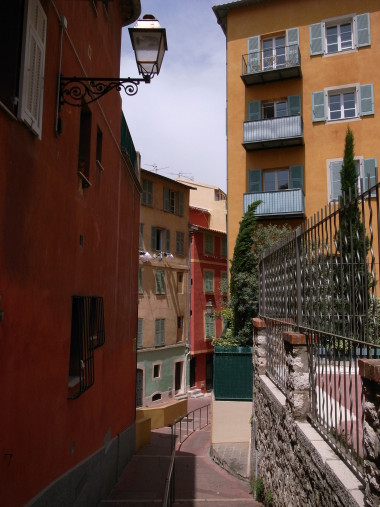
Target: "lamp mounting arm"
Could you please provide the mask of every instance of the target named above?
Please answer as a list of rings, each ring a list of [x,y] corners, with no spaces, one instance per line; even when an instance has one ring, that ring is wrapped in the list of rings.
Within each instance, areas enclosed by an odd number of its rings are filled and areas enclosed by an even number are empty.
[[[138,90],[138,86],[141,82],[150,83],[151,79],[151,75],[145,75],[141,78],[124,78],[78,77],[66,77],[61,74],[59,87],[60,91],[60,107],[66,104],[76,107],[80,107],[84,104],[89,104],[99,99],[113,89],[119,91],[123,88],[125,93],[130,96],[135,95]]]

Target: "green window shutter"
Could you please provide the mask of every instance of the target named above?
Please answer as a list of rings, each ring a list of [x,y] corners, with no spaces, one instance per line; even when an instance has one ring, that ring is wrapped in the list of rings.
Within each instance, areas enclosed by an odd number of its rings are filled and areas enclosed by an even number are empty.
[[[165,319],[160,319],[160,330],[161,346],[165,345]]]
[[[138,279],[138,290],[139,294],[141,294],[143,293],[142,286],[142,268],[139,268]]]
[[[166,293],[165,288],[165,274],[163,270],[156,270],[156,294],[164,294]]]
[[[213,272],[209,271],[205,271],[204,274],[204,289],[206,293],[213,293],[214,291],[213,276]]]
[[[205,316],[205,333],[206,339],[210,339],[215,337],[215,323],[214,316],[206,313]]]
[[[290,188],[294,188],[292,189],[298,188],[303,189],[303,166],[301,165],[297,165],[295,166],[290,166],[289,170],[290,176]]]
[[[152,250],[156,250],[156,227],[151,226],[151,248]]]
[[[330,200],[338,200],[338,199],[342,192],[341,187],[341,179],[340,174],[342,166],[342,161],[335,161],[330,163],[330,189],[331,191]]]
[[[161,334],[160,336],[161,330],[161,325],[160,320],[162,319],[156,319],[155,322],[155,346],[160,346],[161,344]]]
[[[323,91],[319,91],[317,92],[313,92],[312,95],[312,121],[315,122],[323,121],[326,119],[325,104],[325,92]]]
[[[310,46],[310,55],[318,55],[323,53],[323,23],[317,23],[309,26]]]
[[[365,85],[361,85],[359,89],[360,103],[360,114],[361,116],[374,114],[374,109],[373,88],[373,84],[367,84]]]
[[[299,95],[291,95],[293,96],[288,96],[288,107],[289,115],[291,116],[296,115],[300,115],[301,113],[301,96]]]
[[[261,118],[261,101],[257,100],[248,103],[248,121],[253,121],[260,120]]]
[[[180,216],[183,216],[184,214],[184,193],[182,192],[178,192],[178,211]]]
[[[143,239],[143,235],[144,225],[145,224],[141,223],[139,225],[139,249],[143,249],[144,248]]]
[[[137,339],[137,348],[142,348],[143,344],[143,319],[138,317]]]
[[[372,186],[376,184],[377,180],[377,158],[371,158],[369,159],[364,159],[363,164],[363,190],[365,191],[372,187]],[[371,197],[376,196],[376,191],[371,193]],[[368,183],[368,176],[369,178],[369,186]]]
[[[254,36],[247,39],[248,64],[248,73],[257,72],[260,70],[260,36]]]
[[[164,211],[170,211],[170,193],[169,188],[165,187],[163,187],[163,203]]]
[[[205,244],[204,252],[207,254],[213,255],[214,251],[213,244],[213,236],[209,234],[205,234],[204,238]]]
[[[298,49],[299,45],[299,31],[298,27],[296,28],[286,29],[286,40],[287,52],[288,52],[287,56],[287,60],[290,65],[295,65],[299,64],[299,53]]]
[[[166,252],[170,252],[170,230],[166,230],[165,239],[165,250]]]
[[[228,291],[228,280],[227,273],[223,273],[225,272],[221,273],[221,288],[222,294],[226,294]]]
[[[222,257],[227,257],[227,239],[224,237],[222,237],[221,240],[221,253]]]
[[[262,175],[261,177],[262,172],[261,169],[257,169],[253,170],[249,170],[248,173],[248,193],[251,193],[262,192]]]
[[[366,46],[371,44],[370,31],[370,17],[369,13],[365,13],[356,16],[356,37],[357,47],[361,47]]]

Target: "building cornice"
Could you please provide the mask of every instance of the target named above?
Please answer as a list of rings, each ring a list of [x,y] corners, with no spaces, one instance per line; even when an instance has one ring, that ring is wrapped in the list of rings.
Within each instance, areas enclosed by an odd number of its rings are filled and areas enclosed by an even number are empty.
[[[239,0],[221,5],[216,5],[212,7],[213,11],[216,16],[218,24],[220,25],[226,36],[227,32],[227,17],[228,11],[238,8],[245,7],[265,2],[270,0]]]

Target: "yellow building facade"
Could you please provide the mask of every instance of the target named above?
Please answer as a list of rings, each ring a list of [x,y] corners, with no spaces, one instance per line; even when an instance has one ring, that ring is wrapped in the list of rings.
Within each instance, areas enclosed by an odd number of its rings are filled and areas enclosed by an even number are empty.
[[[216,17],[226,36],[227,66],[228,234],[229,257],[232,256],[240,221],[250,202],[260,199],[262,203],[256,212],[260,220],[275,223],[288,223],[294,228],[330,203],[338,200],[340,193],[340,172],[347,126],[353,131],[359,184],[366,190],[369,181],[371,185],[377,182],[377,167],[380,156],[380,6],[377,0],[333,2],[327,0],[243,0],[213,7]]]

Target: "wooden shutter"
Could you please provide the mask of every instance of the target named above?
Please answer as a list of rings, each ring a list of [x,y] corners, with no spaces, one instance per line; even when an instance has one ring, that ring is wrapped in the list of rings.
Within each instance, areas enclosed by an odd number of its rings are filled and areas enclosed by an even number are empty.
[[[249,170],[248,173],[248,193],[251,193],[262,192],[262,175],[261,177],[262,172],[261,169],[257,169],[253,170]]]
[[[179,193],[178,191],[178,210],[179,216],[183,216],[184,214],[184,193],[180,191]]]
[[[42,130],[43,94],[46,42],[47,17],[38,0],[29,0],[28,3],[26,17],[26,29],[24,41],[24,52],[21,70],[20,91],[20,96],[21,100],[19,114],[21,119],[30,126],[41,140]]]
[[[363,190],[365,191],[367,190],[377,183],[377,158],[371,158],[369,159],[364,159],[363,164]],[[376,191],[371,193],[371,196],[376,196]],[[368,183],[368,176],[369,178],[369,186]]]
[[[247,72],[250,73],[260,72],[260,36],[254,36],[247,39],[248,53],[248,67]]]
[[[290,188],[294,188],[292,189],[298,188],[303,189],[303,166],[301,165],[297,165],[295,166],[290,166],[289,170],[290,180]]]
[[[248,121],[253,121],[260,120],[261,118],[261,101],[257,100],[248,103]]]
[[[370,17],[369,13],[365,13],[356,16],[356,43],[357,47],[361,47],[366,46],[371,44],[370,33]]]
[[[161,342],[161,346],[165,345],[165,319],[160,319],[160,332]]]
[[[323,121],[326,119],[325,104],[325,93],[324,91],[321,91],[317,92],[313,92],[312,95],[312,121],[314,122]]]
[[[164,294],[166,293],[165,288],[165,274],[163,270],[156,270],[156,294]]]
[[[143,320],[142,318],[138,318],[137,338],[137,348],[142,348],[143,344],[143,339],[142,341],[143,335]]]
[[[299,31],[298,27],[296,28],[286,29],[286,35],[287,57],[287,62],[291,65],[298,65],[299,61],[298,57],[299,53],[298,49],[299,47]]]
[[[139,225],[139,249],[143,249],[144,248],[143,237],[143,231],[144,225],[145,224],[141,223]]]
[[[331,194],[330,196],[330,200],[338,200],[338,199],[342,192],[341,187],[341,179],[340,174],[342,166],[342,161],[334,161],[330,163],[330,190]]]
[[[206,339],[210,339],[215,337],[215,323],[214,316],[206,313],[205,316],[205,333]]]
[[[165,250],[166,252],[170,252],[170,230],[166,230],[165,233]]]
[[[153,250],[157,250],[157,231],[156,227],[152,226],[151,229],[151,249]]]
[[[360,101],[360,114],[361,116],[374,114],[374,109],[373,88],[373,84],[367,84],[365,85],[361,85],[359,89]]]
[[[161,319],[156,319],[155,322],[155,346],[160,346],[161,344]]]
[[[205,293],[212,293],[214,292],[213,273],[214,272],[209,271],[205,271],[204,274]]]
[[[324,25],[321,23],[317,23],[309,26],[310,46],[310,55],[318,55],[323,53],[323,35]]]
[[[293,96],[288,96],[288,111],[290,116],[295,115],[300,115],[301,113],[301,96],[299,95],[291,95]]]
[[[142,286],[142,268],[139,267],[138,278],[138,290],[139,294],[141,294],[143,293]]]
[[[170,211],[170,192],[169,188],[165,187],[163,187],[163,203],[164,211]]]

